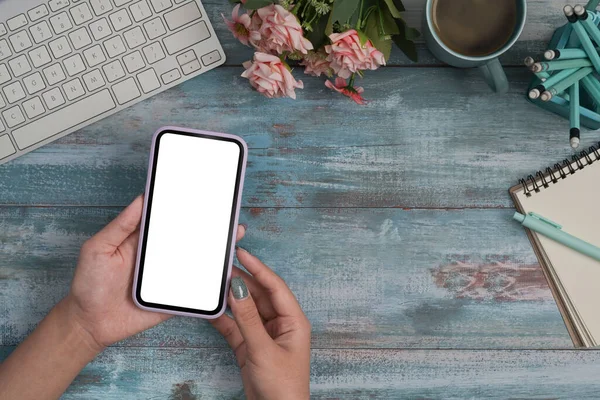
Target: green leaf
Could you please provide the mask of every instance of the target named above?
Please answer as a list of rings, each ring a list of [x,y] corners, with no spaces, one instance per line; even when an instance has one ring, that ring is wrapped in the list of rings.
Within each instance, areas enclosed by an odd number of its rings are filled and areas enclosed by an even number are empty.
[[[360,43],[363,47],[369,39],[369,37],[362,31],[361,30],[357,30],[357,33],[360,40]]]
[[[403,4],[401,0],[393,0],[393,2],[397,9],[402,12],[405,11],[405,6],[404,8]]]
[[[411,41],[401,37],[400,35],[397,35],[392,38],[397,47],[408,57],[411,61],[416,62],[418,61],[418,57],[416,48],[415,43]]]
[[[420,32],[416,29],[409,27],[404,20],[400,18],[395,20],[399,30],[399,35],[410,41],[414,40],[420,36]]]
[[[401,12],[396,6],[393,0],[384,0],[391,14],[394,18],[400,18],[402,17]]]
[[[328,18],[325,30],[325,35],[329,36],[330,35],[333,33],[333,18],[332,20],[333,13],[330,13]]]
[[[248,9],[249,10],[253,10],[268,6],[274,3],[270,0],[247,0],[245,4],[244,3],[244,8]]]
[[[343,24],[350,19],[355,12],[359,5],[360,0],[336,0],[333,6],[332,17],[332,22],[338,22],[341,24]]]
[[[327,15],[320,17],[317,21],[312,24],[312,32],[305,32],[305,37],[312,43],[315,50],[319,48],[325,42],[326,38],[326,31],[328,24],[328,19],[329,19]]]
[[[389,58],[391,51],[392,40],[388,37],[382,36],[380,34],[380,27],[379,23],[380,19],[380,13],[378,10],[374,10],[369,16],[366,22],[365,32],[368,37],[371,41],[374,47],[383,53],[386,60],[386,62]]]
[[[383,11],[381,11],[381,16],[382,24],[384,32],[383,33],[388,36],[396,35],[400,34],[400,29],[391,13]]]

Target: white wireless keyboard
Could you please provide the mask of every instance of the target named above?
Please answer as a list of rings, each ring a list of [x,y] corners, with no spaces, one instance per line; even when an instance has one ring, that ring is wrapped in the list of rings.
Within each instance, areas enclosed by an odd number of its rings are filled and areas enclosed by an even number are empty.
[[[222,64],[226,60],[222,48],[199,0],[0,0],[0,164],[24,154]]]

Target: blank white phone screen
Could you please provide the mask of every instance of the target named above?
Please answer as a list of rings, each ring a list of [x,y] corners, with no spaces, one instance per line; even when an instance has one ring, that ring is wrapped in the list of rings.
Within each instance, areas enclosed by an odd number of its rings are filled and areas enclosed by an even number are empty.
[[[241,148],[236,142],[166,133],[159,140],[155,171],[154,187],[147,231],[147,238],[140,295],[143,302],[195,309],[210,312],[218,309],[226,258],[227,245],[232,215]]]

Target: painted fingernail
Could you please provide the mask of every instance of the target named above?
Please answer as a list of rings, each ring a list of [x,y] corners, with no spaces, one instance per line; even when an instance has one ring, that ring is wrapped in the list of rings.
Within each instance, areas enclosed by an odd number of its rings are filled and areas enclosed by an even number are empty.
[[[248,251],[243,248],[236,245],[236,247],[235,245],[236,250],[240,250],[245,252],[247,253]]]
[[[242,278],[238,277],[234,277],[231,281],[231,290],[233,295],[236,300],[240,300],[245,299],[247,298],[249,294],[248,289],[245,283]]]
[[[248,224],[245,223],[241,223],[243,224],[239,224],[243,227],[244,227],[245,230],[248,230]]]

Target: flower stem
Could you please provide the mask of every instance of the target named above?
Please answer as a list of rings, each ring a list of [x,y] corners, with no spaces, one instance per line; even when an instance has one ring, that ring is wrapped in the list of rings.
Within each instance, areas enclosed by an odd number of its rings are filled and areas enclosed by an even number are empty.
[[[364,2],[364,0],[360,0],[360,5],[356,29],[361,30],[362,21],[362,17]]]
[[[355,78],[355,74],[354,72],[350,78],[349,84],[348,85],[349,87],[353,87]]]

